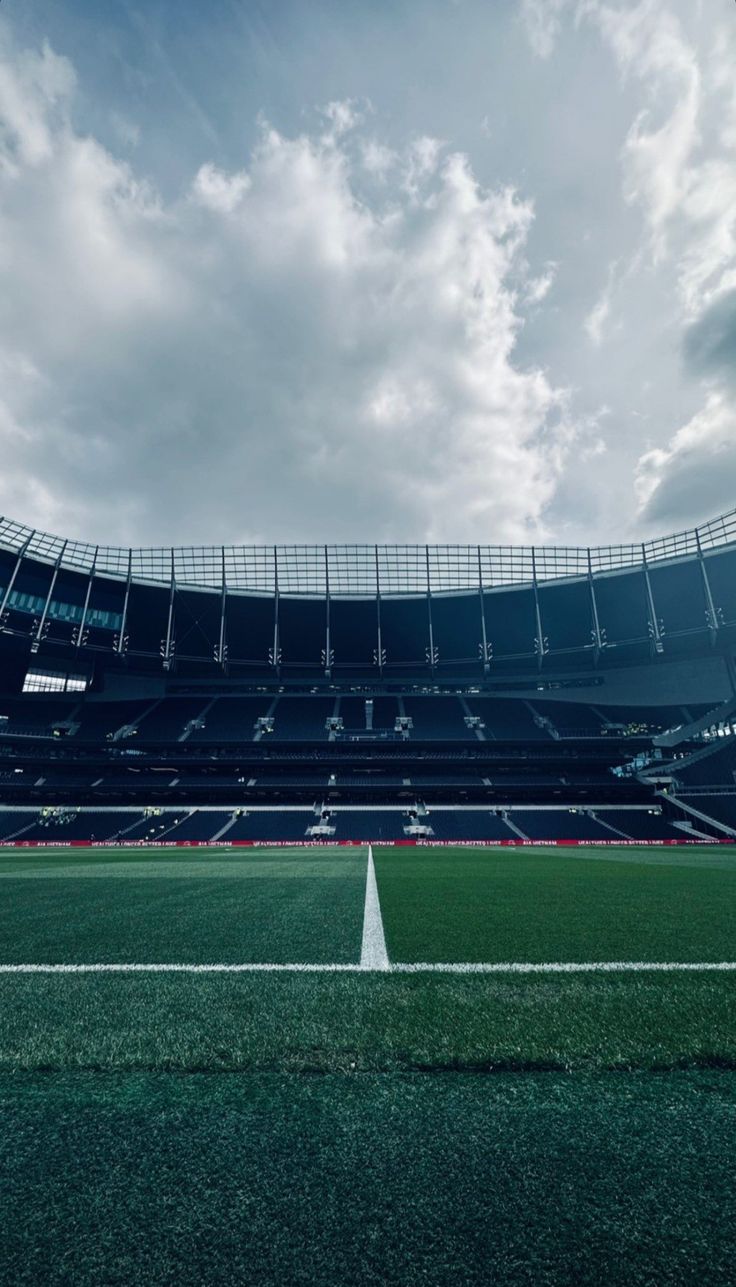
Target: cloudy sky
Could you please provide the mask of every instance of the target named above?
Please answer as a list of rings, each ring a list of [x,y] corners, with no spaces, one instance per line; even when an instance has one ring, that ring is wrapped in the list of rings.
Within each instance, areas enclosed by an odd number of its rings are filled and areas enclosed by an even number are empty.
[[[340,541],[590,542],[637,539],[690,524],[736,506],[736,8],[731,0],[265,0],[4,0],[0,9],[0,513],[67,535],[101,542]]]

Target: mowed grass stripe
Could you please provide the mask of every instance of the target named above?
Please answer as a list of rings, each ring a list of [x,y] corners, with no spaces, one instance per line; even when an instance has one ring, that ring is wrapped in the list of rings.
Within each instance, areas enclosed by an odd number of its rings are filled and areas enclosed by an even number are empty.
[[[322,972],[104,973],[0,976],[0,1067],[7,1070],[68,1068],[275,1071],[379,1071],[464,1069],[481,1071],[578,1068],[651,1070],[685,1066],[736,1067],[733,976],[711,970],[702,972],[579,973],[570,975],[446,974],[427,975],[349,971]]]
[[[37,962],[57,965],[149,963],[213,964],[276,963],[347,963],[359,961],[365,881],[365,851],[351,850],[337,860],[309,850],[297,856],[281,852],[271,865],[246,854],[228,862],[225,872],[212,873],[212,858],[186,856],[155,877],[135,865],[124,876],[104,871],[107,855],[94,855],[91,866],[96,878],[77,874],[77,863],[68,853],[40,878],[12,877],[5,863],[5,875],[0,878],[0,962],[8,965]]]
[[[736,955],[736,854],[721,868],[684,866],[678,861],[681,851],[673,851],[674,863],[649,863],[646,850],[640,862],[626,849],[626,863],[593,851],[586,862],[587,851],[447,848],[375,849],[374,856],[389,958],[409,963],[587,963],[730,962]]]
[[[736,1236],[732,1215],[734,1073],[681,1073],[666,1078],[633,1076],[447,1077],[172,1077],[151,1072],[116,1076],[78,1073],[57,1076],[16,1074],[0,1079],[0,1106],[4,1123],[0,1159],[5,1182],[0,1278],[14,1287],[141,1287],[324,1286],[351,1282],[366,1287],[494,1286],[679,1287],[732,1283]]]

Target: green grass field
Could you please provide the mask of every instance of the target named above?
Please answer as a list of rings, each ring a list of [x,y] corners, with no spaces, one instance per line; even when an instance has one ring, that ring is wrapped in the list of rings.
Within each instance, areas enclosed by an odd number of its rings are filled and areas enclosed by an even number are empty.
[[[12,1283],[451,1283],[727,1283],[735,1254],[732,1143],[736,1119],[736,971],[649,970],[645,964],[736,963],[736,850],[715,849],[375,849],[375,873],[389,963],[422,970],[360,968],[368,851],[348,848],[217,850],[0,850],[0,1197],[10,1233],[0,1243],[0,1281]],[[448,973],[431,967],[513,963],[622,963],[621,971]],[[188,971],[61,971],[62,966],[184,965]],[[255,965],[294,969],[191,972],[193,967]],[[49,973],[14,972],[17,965],[56,967]]]

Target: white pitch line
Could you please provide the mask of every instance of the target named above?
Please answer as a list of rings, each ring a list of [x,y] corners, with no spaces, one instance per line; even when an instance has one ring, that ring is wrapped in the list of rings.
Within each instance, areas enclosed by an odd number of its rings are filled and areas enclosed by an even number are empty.
[[[385,939],[371,845],[369,843],[367,864],[363,930],[360,963],[361,969],[386,971],[390,968]]]
[[[390,963],[366,966],[361,960],[361,964],[347,963],[90,963],[82,964],[44,963],[0,964],[0,974],[178,973],[203,974],[281,973],[363,973],[367,969],[379,969],[393,974],[428,973],[459,974],[549,974],[657,972],[736,972],[736,962],[551,962],[541,963],[519,962],[484,963]]]

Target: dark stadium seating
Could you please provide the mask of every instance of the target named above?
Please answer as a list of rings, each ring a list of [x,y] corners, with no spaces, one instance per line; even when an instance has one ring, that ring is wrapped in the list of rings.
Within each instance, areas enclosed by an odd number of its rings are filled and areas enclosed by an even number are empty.
[[[343,810],[334,813],[329,824],[335,826],[335,840],[381,841],[404,839],[404,827],[409,822],[400,809],[394,810]]]
[[[686,787],[693,786],[732,786],[736,780],[736,746],[731,743],[736,739],[721,739],[707,755],[681,767],[676,760],[671,770],[679,783]]]
[[[373,707],[372,726],[374,730],[394,731],[396,720],[400,714],[399,704],[397,698],[378,695],[373,698]]]
[[[666,706],[654,707],[646,705],[634,706],[602,706],[598,707],[608,725],[618,725],[634,729],[643,727],[650,733],[660,732],[689,723],[688,713],[680,706]]]
[[[154,704],[149,698],[131,701],[97,702],[91,701],[83,705],[79,719],[79,727],[75,735],[75,741],[96,741],[108,739],[125,726],[133,725]]]
[[[411,734],[412,740],[463,740],[468,741],[468,730],[464,722],[465,713],[457,697],[423,697],[407,696],[404,700],[405,715],[413,720]]]
[[[520,739],[547,740],[552,736],[549,731],[535,722],[534,713],[525,701],[488,698],[473,694],[468,696],[467,703],[472,715],[479,715],[485,726],[484,732],[487,739],[512,740]]]
[[[79,697],[57,699],[31,694],[24,697],[13,698],[0,695],[0,732],[16,730],[37,730],[41,732],[50,732],[54,723],[68,720],[80,703]],[[7,717],[7,723],[2,717]]]
[[[274,732],[272,736],[274,741],[293,740],[326,741],[328,737],[326,729],[326,721],[333,713],[335,705],[334,698],[311,697],[280,697],[274,713]]]
[[[366,726],[365,705],[365,699],[361,697],[349,696],[341,696],[338,714],[342,720],[345,731],[364,731]]]
[[[273,702],[273,697],[266,694],[253,697],[230,696],[218,698],[204,715],[204,728],[193,730],[190,735],[190,741],[211,743],[224,742],[248,742],[253,740],[256,731],[255,727],[258,717],[265,717]],[[202,710],[207,705],[203,699]]]
[[[736,830],[736,788],[731,792],[719,792],[711,794],[704,792],[690,793],[686,791],[678,792],[678,797],[701,813]],[[696,828],[700,825],[697,818],[693,816],[692,821]]]
[[[547,700],[535,700],[530,703],[532,708],[539,716],[548,719],[561,736],[600,736],[604,723],[603,718],[592,708],[579,703]]]
[[[1,811],[0,816],[0,840],[7,840],[16,836],[20,839],[24,838],[24,834],[30,831],[38,816],[36,812],[19,812]]]
[[[160,702],[141,720],[137,727],[137,737],[139,741],[161,742],[176,741],[184,735],[189,722],[198,717],[207,704],[207,699],[203,697],[174,697]]]
[[[121,831],[128,827],[136,815],[129,812],[95,811],[88,810],[77,813],[73,811],[66,811],[59,813],[52,809],[37,813],[31,826],[24,831],[21,840],[38,840],[59,844],[74,841],[106,841],[117,837]]]
[[[447,810],[431,809],[427,819],[432,829],[434,837],[439,840],[511,840],[519,837],[506,823],[503,819],[488,811],[464,810]]]
[[[572,840],[576,839],[595,840],[612,840],[611,832],[588,815],[568,810],[538,809],[540,810],[514,810],[509,813],[510,820],[530,839],[549,839]]]
[[[596,810],[597,817],[630,839],[650,840],[669,839],[681,840],[685,837],[683,832],[662,816],[643,810],[633,810],[618,809],[614,810]]]
[[[248,815],[236,818],[232,826],[223,837],[223,841],[246,840],[270,841],[301,840],[306,839],[306,829],[317,821],[312,810],[287,810],[271,812],[261,811],[252,811]]]

